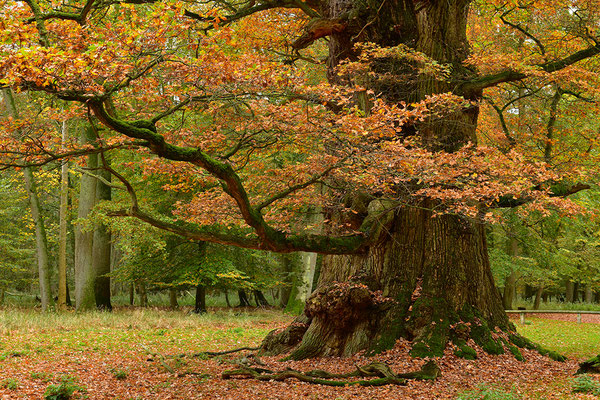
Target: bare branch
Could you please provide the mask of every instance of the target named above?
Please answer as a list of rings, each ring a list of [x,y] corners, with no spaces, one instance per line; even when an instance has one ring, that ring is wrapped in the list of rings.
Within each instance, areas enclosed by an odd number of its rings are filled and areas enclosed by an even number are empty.
[[[503,23],[517,30],[523,34],[530,39],[534,41],[540,50],[541,55],[547,54],[544,46],[539,39],[538,39],[529,32],[519,24],[515,24],[507,20],[506,17],[515,9],[510,9],[512,10],[508,10],[501,15],[500,18]]]

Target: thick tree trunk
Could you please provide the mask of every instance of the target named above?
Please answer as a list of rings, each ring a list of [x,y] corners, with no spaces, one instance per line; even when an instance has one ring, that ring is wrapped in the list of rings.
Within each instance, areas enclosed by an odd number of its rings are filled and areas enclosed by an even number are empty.
[[[177,289],[175,288],[169,288],[169,298],[170,308],[174,310],[176,310],[179,306],[177,299]]]
[[[441,355],[449,339],[459,346],[465,347],[464,341],[468,336],[492,352],[501,352],[503,347],[490,336],[490,329],[497,327],[503,330],[510,330],[510,325],[495,287],[489,266],[484,228],[455,216],[432,217],[428,211],[408,208],[398,212],[389,227],[391,235],[363,256],[325,256],[319,288],[306,303],[305,314],[309,323],[300,343],[295,343],[286,350],[293,348],[292,358],[305,358],[323,355],[336,356],[348,356],[361,350],[378,351],[390,348],[400,336],[414,341],[413,355]],[[266,353],[270,353],[268,337],[262,350]]]
[[[106,226],[100,222],[95,225],[93,236],[92,259],[92,268],[95,276],[94,291],[96,307],[101,310],[112,311],[111,298],[110,282],[111,262],[111,251],[112,247],[111,240],[111,235]],[[111,201],[111,187],[106,183],[96,179],[96,204],[100,201]],[[111,175],[109,171],[102,170],[97,174],[107,182],[110,182]]]
[[[566,296],[566,302],[572,303],[574,300],[574,292],[575,286],[573,281],[567,280],[565,284]]]
[[[262,307],[269,306],[269,304],[266,298],[262,292],[263,291],[258,290],[254,290],[253,292],[255,300],[257,307]]]
[[[94,309],[96,305],[94,288],[95,286],[96,274],[93,268],[93,242],[94,232],[90,230],[84,230],[79,223],[75,228],[75,299],[76,309],[79,311]],[[83,219],[87,218],[91,212],[96,202],[96,178],[83,173],[80,180],[80,190],[78,212],[78,218]],[[82,132],[81,143],[85,145],[94,143],[96,138],[92,129],[86,126]],[[92,171],[98,167],[98,156],[94,154],[87,156],[86,164],[86,168]]]
[[[139,297],[140,303],[140,307],[147,307],[148,305],[148,300],[145,281],[141,280],[140,280],[138,281],[137,282],[137,289]]]
[[[585,302],[588,303],[592,303],[594,299],[594,293],[592,288],[590,284],[587,284],[585,287]]]
[[[513,329],[503,309],[501,299],[495,287],[489,264],[484,226],[472,220],[454,215],[434,216],[430,209],[439,205],[429,200],[415,200],[400,207],[394,204],[395,214],[390,213],[378,242],[363,255],[324,257],[318,288],[308,300],[303,314],[283,332],[269,334],[261,346],[263,355],[292,351],[290,357],[296,359],[319,356],[347,356],[362,350],[379,351],[390,348],[402,337],[413,341],[412,354],[416,356],[441,356],[449,340],[457,346],[456,353],[464,357],[475,357],[475,351],[466,344],[469,337],[491,354],[504,352],[503,343],[491,334],[496,328],[513,333]],[[337,75],[334,69],[341,59],[354,58],[353,41],[373,42],[385,47],[404,44],[429,56],[441,64],[450,64],[452,68],[450,80],[423,75],[408,80],[405,73],[416,70],[414,62],[398,59],[381,60],[374,67],[374,79],[366,85],[388,101],[409,103],[422,100],[428,95],[453,91],[454,87],[449,81],[459,81],[476,73],[462,66],[470,48],[465,34],[469,0],[415,2],[409,0],[374,1],[328,0],[327,18],[342,18],[349,14],[355,16],[344,31],[331,35],[328,61],[330,78],[337,83],[345,83],[346,77]],[[431,150],[453,152],[469,143],[475,143],[478,109],[476,105],[416,125],[403,127],[403,135],[417,134],[423,145]],[[373,211],[391,206],[374,199],[367,207]]]
[[[198,284],[196,288],[195,302],[195,306],[193,312],[198,314],[202,314],[207,312],[206,305],[206,289],[204,285]]]
[[[579,292],[580,286],[579,282],[574,282],[573,285],[573,295],[572,302],[579,302]]]
[[[248,298],[246,293],[245,290],[238,290],[238,294],[240,305],[239,303],[238,307],[247,307],[251,306],[251,305]]]

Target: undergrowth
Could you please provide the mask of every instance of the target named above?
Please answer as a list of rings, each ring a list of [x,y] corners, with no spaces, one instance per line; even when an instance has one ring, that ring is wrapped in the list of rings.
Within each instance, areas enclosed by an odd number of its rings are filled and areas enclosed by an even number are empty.
[[[573,379],[572,390],[575,393],[582,393],[595,395],[600,397],[600,382],[595,379],[589,375],[583,374]]]
[[[521,400],[521,397],[516,393],[514,389],[507,391],[501,388],[500,388],[486,384],[480,384],[478,388],[474,390],[466,391],[458,395],[455,400]]]

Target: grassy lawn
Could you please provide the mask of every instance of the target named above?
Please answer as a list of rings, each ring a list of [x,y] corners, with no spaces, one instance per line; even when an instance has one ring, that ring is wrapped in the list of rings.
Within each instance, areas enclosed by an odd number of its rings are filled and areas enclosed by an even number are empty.
[[[583,359],[592,357],[600,353],[600,324],[582,323],[568,322],[537,318],[528,316],[525,325],[515,322],[519,333],[538,343],[548,348],[554,350],[571,358]]]

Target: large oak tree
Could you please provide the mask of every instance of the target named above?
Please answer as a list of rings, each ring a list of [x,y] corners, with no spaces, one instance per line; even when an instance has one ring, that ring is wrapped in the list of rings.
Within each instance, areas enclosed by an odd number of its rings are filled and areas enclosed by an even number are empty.
[[[53,151],[54,139],[44,133],[17,141],[8,128],[1,144],[6,165],[16,165],[26,153],[31,164],[92,151],[136,151],[130,162],[109,168],[129,195],[130,206],[110,212],[114,216],[132,216],[187,238],[279,252],[303,251],[325,253],[319,287],[307,302],[303,316],[282,333],[269,335],[262,348],[266,354],[293,350],[292,358],[326,355],[348,355],[363,350],[384,350],[401,337],[412,340],[414,355],[440,355],[450,340],[462,356],[474,355],[466,342],[471,338],[489,352],[503,352],[503,343],[492,331],[500,330],[515,338],[490,272],[484,226],[494,207],[549,203],[587,186],[564,177],[569,171],[553,171],[548,164],[517,150],[509,136],[479,147],[477,127],[484,90],[526,80],[549,83],[559,80],[585,91],[596,78],[592,69],[576,67],[600,54],[592,26],[598,23],[595,2],[500,4],[454,0],[442,1],[388,0],[254,0],[246,2],[102,1],[70,2],[57,9],[47,2],[27,0],[26,4],[3,2],[0,75],[4,84],[23,90],[43,92],[75,104],[97,129],[97,148],[79,148],[73,143],[69,151]],[[168,215],[158,215],[137,196],[136,189],[117,169],[134,167],[138,173],[166,180],[163,189],[195,194],[189,200],[176,202]],[[519,52],[479,41],[474,55],[467,30],[476,39],[503,30],[522,39]],[[326,83],[319,79],[319,69],[308,65],[326,51]],[[319,229],[301,222],[315,211],[326,219]]]

